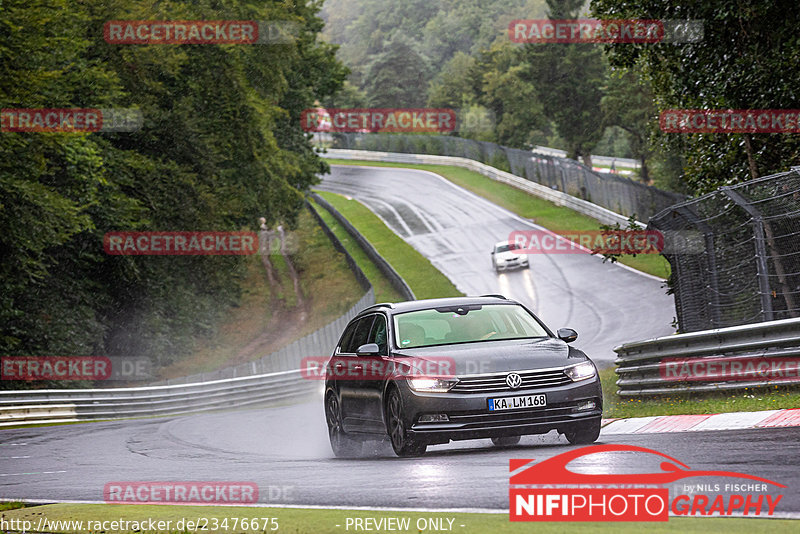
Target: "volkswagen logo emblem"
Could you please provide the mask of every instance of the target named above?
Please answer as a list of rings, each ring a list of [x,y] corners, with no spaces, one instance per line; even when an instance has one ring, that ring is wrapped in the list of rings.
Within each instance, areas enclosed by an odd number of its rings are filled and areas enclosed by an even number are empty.
[[[512,389],[518,389],[522,384],[522,379],[520,375],[516,373],[511,373],[507,375],[506,380],[507,385]]]

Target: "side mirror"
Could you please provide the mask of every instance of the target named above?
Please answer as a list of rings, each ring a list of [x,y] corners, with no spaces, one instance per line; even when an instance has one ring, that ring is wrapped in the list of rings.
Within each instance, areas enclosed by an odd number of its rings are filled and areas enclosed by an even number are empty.
[[[494,255],[495,253],[494,249],[493,251],[492,249],[491,254]]]
[[[560,328],[557,332],[557,336],[562,340],[568,343],[575,341],[577,339],[578,335],[576,331],[570,328]]]
[[[356,352],[357,356],[374,356],[379,355],[380,351],[379,346],[375,343],[367,343],[359,346]]]

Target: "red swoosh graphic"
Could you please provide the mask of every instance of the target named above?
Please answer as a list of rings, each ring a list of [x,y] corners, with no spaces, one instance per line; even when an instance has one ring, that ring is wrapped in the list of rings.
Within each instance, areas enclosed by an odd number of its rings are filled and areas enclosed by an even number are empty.
[[[786,486],[771,480],[742,473],[727,471],[695,471],[676,459],[657,451],[643,447],[628,445],[595,445],[570,451],[542,461],[510,477],[510,485],[550,484],[664,484],[691,477],[710,476],[719,476],[740,478],[767,483],[783,488]],[[567,469],[566,465],[574,459],[596,453],[621,452],[641,452],[660,456],[669,461],[661,462],[662,473],[623,474],[588,474],[576,473]],[[510,463],[511,471],[519,467],[520,463]]]

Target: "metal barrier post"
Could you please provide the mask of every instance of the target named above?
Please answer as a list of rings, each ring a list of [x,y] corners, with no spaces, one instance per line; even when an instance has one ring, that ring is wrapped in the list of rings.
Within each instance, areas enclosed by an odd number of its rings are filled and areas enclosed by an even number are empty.
[[[758,275],[760,298],[762,306],[763,321],[770,321],[774,320],[770,286],[768,278],[769,274],[766,260],[767,256],[765,240],[764,223],[760,212],[729,186],[724,186],[719,188],[721,192],[731,199],[751,216],[753,223],[755,241],[756,263]]]

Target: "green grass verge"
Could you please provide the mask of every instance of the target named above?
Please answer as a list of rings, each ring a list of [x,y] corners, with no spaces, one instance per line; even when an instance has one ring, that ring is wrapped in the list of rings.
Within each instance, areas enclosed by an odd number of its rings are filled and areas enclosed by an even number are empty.
[[[653,534],[668,533],[688,533],[725,532],[729,534],[767,534],[797,531],[797,522],[790,520],[738,518],[671,518],[667,523],[601,523],[597,522],[577,523],[510,523],[507,514],[450,513],[310,509],[147,505],[110,505],[54,504],[9,511],[2,513],[3,520],[30,520],[35,527],[41,516],[50,521],[83,521],[86,527],[88,521],[169,521],[175,526],[182,518],[186,522],[204,518],[208,520],[209,528],[200,532],[244,533],[249,532],[272,532],[270,526],[263,530],[264,518],[276,518],[278,526],[277,533],[312,533],[319,534],[351,532],[356,530],[352,524],[347,528],[347,519],[366,518],[377,520],[384,518],[410,518],[410,528],[399,532],[422,532],[416,522],[421,519],[444,518],[444,526],[448,525],[447,519],[452,519],[452,531],[459,533],[531,533],[544,534],[569,532],[577,534],[601,532],[631,534],[646,531]],[[234,518],[258,519],[258,529],[233,528]],[[98,532],[102,529],[77,529],[73,528],[49,528],[49,532],[59,533]],[[194,530],[178,529],[152,531],[145,528],[136,531],[140,534],[147,532],[194,532]],[[132,531],[105,528],[104,533]],[[227,530],[220,527],[226,518],[229,524]],[[216,518],[218,526],[216,530],[210,528]],[[389,532],[385,529],[372,531]]]
[[[581,231],[591,231],[600,229],[600,224],[597,220],[531,195],[508,185],[494,181],[476,172],[456,166],[423,164],[407,164],[335,159],[326,159],[333,164],[420,169],[436,173],[452,182],[493,202],[556,233],[566,234]],[[624,256],[620,259],[621,263],[646,273],[666,279],[670,271],[669,263],[661,255],[649,254],[642,254],[635,256]]]
[[[350,235],[340,223],[325,209],[317,204],[312,199],[311,203],[321,217],[344,246],[364,273],[372,285],[374,289],[377,302],[396,302],[404,300],[402,296],[392,285],[389,280],[378,268],[376,264],[371,261],[363,249]]]
[[[800,391],[780,387],[752,389],[735,392],[684,393],[667,396],[632,398],[621,397],[616,394],[617,388],[616,384],[617,376],[613,368],[599,371],[604,394],[604,418],[623,418],[665,415],[709,414],[797,408],[800,404]]]
[[[368,208],[356,200],[349,200],[343,196],[327,192],[317,191],[320,195],[337,209],[376,249],[392,266],[408,284],[418,299],[458,296],[463,295],[450,280],[432,265],[430,261],[391,230]]]

